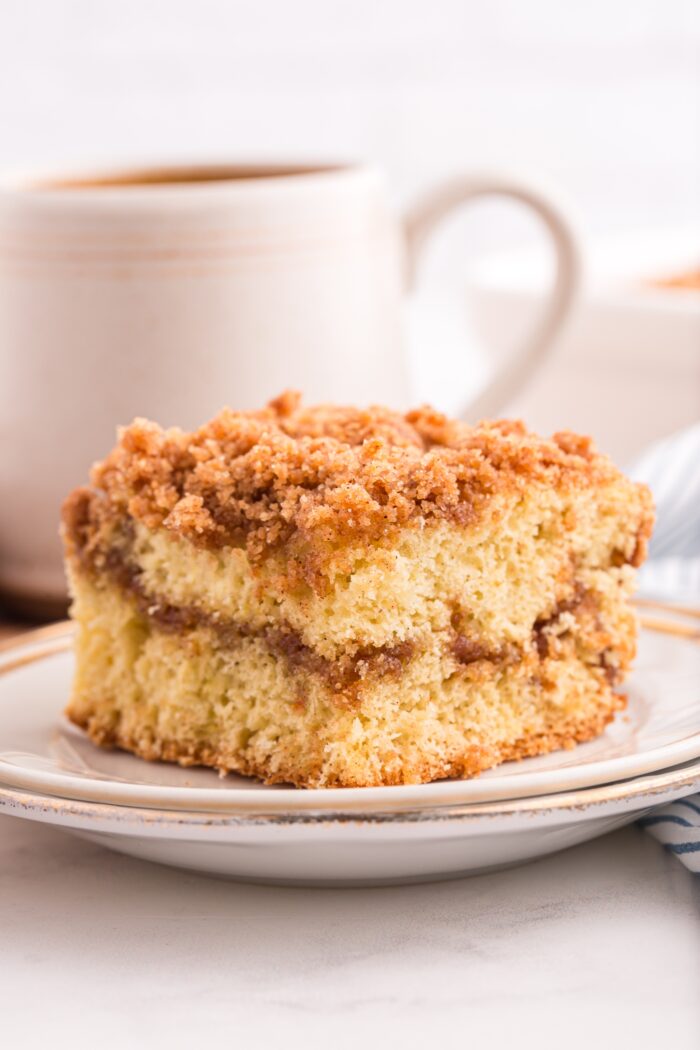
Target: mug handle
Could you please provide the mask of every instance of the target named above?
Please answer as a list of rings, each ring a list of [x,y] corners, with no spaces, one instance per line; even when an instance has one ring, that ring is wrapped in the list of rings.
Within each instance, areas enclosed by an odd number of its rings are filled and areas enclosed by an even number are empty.
[[[550,195],[530,183],[498,174],[461,175],[431,191],[409,210],[404,219],[407,254],[407,281],[409,290],[414,286],[421,253],[429,236],[447,215],[463,204],[486,197],[506,197],[527,205],[539,218],[552,238],[556,257],[556,276],[546,305],[535,329],[512,357],[507,368],[501,371],[480,395],[464,409],[473,421],[498,414],[512,397],[524,386],[530,375],[545,359],[570,312],[581,284],[582,263],[578,237],[564,211]]]

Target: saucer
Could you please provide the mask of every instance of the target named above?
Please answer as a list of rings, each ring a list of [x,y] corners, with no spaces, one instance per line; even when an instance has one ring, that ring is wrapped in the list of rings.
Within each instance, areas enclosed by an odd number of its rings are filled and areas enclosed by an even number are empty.
[[[614,784],[555,795],[509,801],[396,812],[387,806],[384,812],[283,812],[263,815],[196,813],[136,808],[47,797],[0,785],[0,813],[53,825],[99,845],[141,859],[235,880],[292,885],[333,886],[383,885],[451,879],[529,861],[588,840],[636,820],[655,807],[681,798],[700,789],[700,759],[681,767]]]

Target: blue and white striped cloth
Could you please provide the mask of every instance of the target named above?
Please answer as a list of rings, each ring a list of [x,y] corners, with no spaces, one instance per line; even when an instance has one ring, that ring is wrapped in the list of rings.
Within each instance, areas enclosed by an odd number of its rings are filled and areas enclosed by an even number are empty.
[[[633,477],[650,485],[656,501],[657,523],[650,546],[649,559],[640,572],[638,593],[645,597],[700,607],[700,423],[656,444],[634,464],[630,472]],[[700,793],[657,809],[639,822],[645,828],[692,871],[700,875]],[[700,682],[698,700],[700,704]]]
[[[693,872],[700,875],[700,795],[696,794],[687,798],[676,801],[653,812],[639,821],[640,826],[648,831],[664,845],[667,850],[675,855]]]

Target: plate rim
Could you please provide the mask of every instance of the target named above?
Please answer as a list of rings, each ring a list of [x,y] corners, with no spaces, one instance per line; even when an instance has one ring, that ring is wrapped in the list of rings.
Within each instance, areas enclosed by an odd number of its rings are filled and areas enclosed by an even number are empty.
[[[351,810],[241,813],[218,813],[128,806],[50,796],[18,789],[0,782],[0,811],[15,811],[11,814],[39,820],[33,813],[99,819],[125,826],[138,823],[142,830],[159,826],[186,828],[319,825],[336,823],[413,824],[459,820],[474,821],[505,817],[515,818],[568,813],[582,817],[598,807],[616,803],[643,801],[647,803],[637,807],[640,811],[664,804],[673,792],[679,797],[695,793],[700,786],[700,757],[691,763],[624,781],[578,790],[489,803],[469,803],[459,806],[434,807],[409,810],[391,810],[363,812]],[[17,807],[25,813],[16,813]]]
[[[591,762],[588,776],[575,775],[583,767],[572,765],[559,770],[542,770],[531,774],[529,783],[535,778],[535,785],[528,788],[514,784],[507,795],[502,787],[493,798],[463,799],[465,785],[474,784],[473,780],[444,781],[433,784],[401,785],[372,788],[325,788],[317,789],[279,788],[269,791],[255,791],[233,787],[228,790],[179,786],[125,783],[24,768],[0,761],[0,785],[42,797],[156,812],[167,811],[252,815],[256,813],[340,813],[397,812],[432,811],[477,806],[587,791],[606,785],[629,782],[700,758],[700,734],[700,730],[678,741],[644,752],[645,760],[640,766],[639,755],[625,755],[605,760],[606,773],[592,771],[604,762]],[[0,677],[29,665],[68,651],[76,626],[70,621],[62,621],[0,642]],[[559,779],[558,786],[547,789],[546,781],[556,775]],[[524,776],[512,779],[525,785]],[[670,756],[666,753],[672,746],[675,750]]]

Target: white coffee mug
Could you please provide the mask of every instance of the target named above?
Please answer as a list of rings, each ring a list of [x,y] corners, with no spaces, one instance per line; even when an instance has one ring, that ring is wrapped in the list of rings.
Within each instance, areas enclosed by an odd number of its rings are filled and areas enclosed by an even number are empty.
[[[468,412],[473,419],[499,410],[550,345],[574,298],[579,272],[577,244],[568,221],[549,197],[514,177],[465,175],[434,191],[401,222],[392,213],[383,174],[367,165],[234,167],[228,166],[88,173],[70,177],[6,177],[0,186],[0,596],[40,611],[65,599],[56,521],[63,496],[86,479],[90,463],[111,448],[116,426],[138,415],[189,428],[206,420],[225,404],[238,408],[258,407],[286,387],[300,388],[308,402],[385,403],[401,408],[421,395],[411,390],[402,333],[402,302],[427,235],[455,206],[494,193],[523,202],[538,215],[553,238],[558,266],[555,282],[540,328]]]

